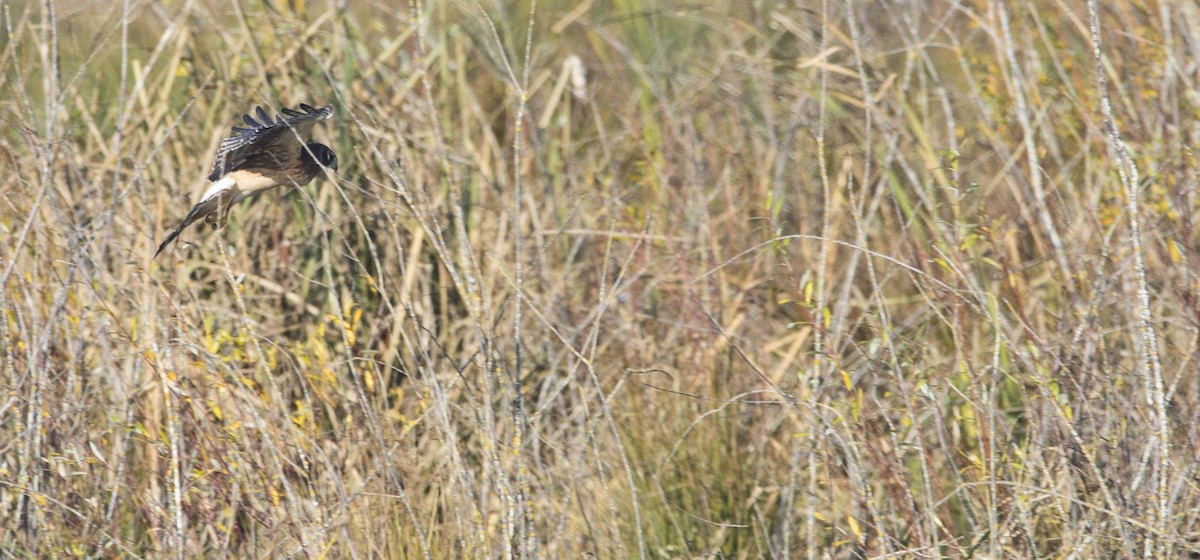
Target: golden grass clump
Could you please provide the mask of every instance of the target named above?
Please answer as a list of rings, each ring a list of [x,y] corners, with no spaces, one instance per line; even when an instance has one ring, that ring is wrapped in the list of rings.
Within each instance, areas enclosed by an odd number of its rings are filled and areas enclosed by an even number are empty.
[[[1197,251],[1200,9],[1188,2],[1079,1],[787,2],[329,2],[0,0],[0,557],[612,558],[1181,557],[1200,554],[1200,255]],[[333,103],[336,115],[313,133],[339,155],[340,169],[299,190],[274,192],[240,205],[223,231],[194,227],[155,261],[155,247],[202,192],[216,146],[244,111]]]

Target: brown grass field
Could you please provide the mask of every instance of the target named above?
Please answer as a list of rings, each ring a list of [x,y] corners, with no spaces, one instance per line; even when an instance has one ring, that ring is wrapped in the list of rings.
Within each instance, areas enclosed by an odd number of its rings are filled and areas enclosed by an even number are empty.
[[[1200,557],[1200,232],[1200,5],[1166,0],[877,0],[436,2],[368,0],[0,0],[0,558],[1157,558]],[[225,230],[194,226],[156,260],[153,251],[202,193],[217,145],[245,111],[331,103],[336,111],[312,135],[338,153],[340,168],[299,189],[276,190],[236,207]]]

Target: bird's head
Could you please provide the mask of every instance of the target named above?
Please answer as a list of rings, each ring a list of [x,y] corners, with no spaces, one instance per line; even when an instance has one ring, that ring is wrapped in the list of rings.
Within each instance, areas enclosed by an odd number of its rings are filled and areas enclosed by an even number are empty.
[[[311,161],[323,166],[338,171],[338,161],[337,157],[329,147],[318,143],[309,143],[306,150],[303,151],[302,158],[307,161]]]

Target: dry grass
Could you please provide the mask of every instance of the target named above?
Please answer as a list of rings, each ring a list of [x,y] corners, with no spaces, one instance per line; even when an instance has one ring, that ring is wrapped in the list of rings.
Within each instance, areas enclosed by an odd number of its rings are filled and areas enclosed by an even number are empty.
[[[535,557],[560,558],[1175,557],[1200,554],[1200,391],[1196,361],[1200,331],[1197,171],[1200,10],[1190,2],[1083,1],[759,2],[547,1],[537,6],[440,2],[398,9],[383,1],[328,2],[0,0],[0,385],[0,557]],[[200,193],[216,144],[244,110],[332,102],[336,119],[314,133],[340,156],[341,171],[295,192],[270,194],[239,208],[225,231],[192,230],[156,261],[154,248]]]

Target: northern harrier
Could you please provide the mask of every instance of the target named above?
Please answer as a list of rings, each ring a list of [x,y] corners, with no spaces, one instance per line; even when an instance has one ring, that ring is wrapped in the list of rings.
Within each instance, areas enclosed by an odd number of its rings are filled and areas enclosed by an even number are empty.
[[[329,118],[332,114],[331,105],[318,109],[302,103],[299,111],[283,108],[283,115],[274,119],[261,107],[257,107],[257,120],[249,115],[243,115],[243,120],[249,128],[232,127],[233,135],[222,141],[216,155],[213,170],[207,180],[214,182],[177,228],[167,236],[156,252],[155,258],[192,223],[202,218],[215,230],[225,226],[232,206],[240,201],[279,186],[304,186],[323,171],[321,167],[338,168],[337,157],[329,147],[318,143],[304,143],[302,139],[307,136],[318,121]]]

